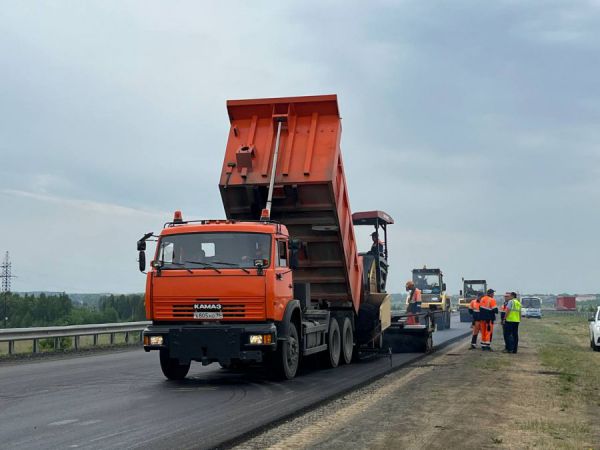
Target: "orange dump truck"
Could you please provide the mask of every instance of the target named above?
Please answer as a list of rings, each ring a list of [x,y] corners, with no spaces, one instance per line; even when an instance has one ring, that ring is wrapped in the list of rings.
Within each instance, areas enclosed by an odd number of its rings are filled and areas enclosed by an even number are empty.
[[[385,289],[388,265],[387,226],[393,223],[392,218],[381,210],[352,214],[340,148],[341,124],[336,95],[321,96],[227,101],[230,129],[219,183],[226,219],[185,221],[179,211],[157,237],[157,249],[147,274],[145,303],[147,316],[152,323],[144,332],[144,350],[159,350],[162,371],[168,379],[181,379],[187,375],[192,360],[207,364],[218,362],[225,368],[264,364],[282,378],[294,378],[303,357],[317,353],[328,367],[350,362],[358,348],[376,348],[382,346],[382,334],[391,322],[391,300]],[[363,254],[358,252],[353,225],[373,226],[375,240],[372,248]],[[146,240],[154,236],[150,232],[138,241],[141,271],[145,271]]]

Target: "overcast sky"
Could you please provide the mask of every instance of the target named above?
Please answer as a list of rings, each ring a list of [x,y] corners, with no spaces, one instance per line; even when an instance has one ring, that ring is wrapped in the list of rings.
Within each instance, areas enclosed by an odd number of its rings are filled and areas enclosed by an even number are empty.
[[[180,208],[189,219],[224,216],[217,187],[229,125],[225,105],[227,99],[337,93],[343,118],[342,146],[353,211],[383,209],[397,220],[389,234],[391,253],[391,291],[399,292],[414,266],[442,267],[450,292],[459,291],[461,277],[487,279],[491,287],[529,292],[598,292],[600,200],[600,1],[475,1],[430,2],[416,1],[221,2],[118,1],[0,2],[0,251],[10,251],[15,275],[13,291],[50,290],[73,292],[141,292],[145,279],[137,270],[135,242],[146,231],[157,231]]]

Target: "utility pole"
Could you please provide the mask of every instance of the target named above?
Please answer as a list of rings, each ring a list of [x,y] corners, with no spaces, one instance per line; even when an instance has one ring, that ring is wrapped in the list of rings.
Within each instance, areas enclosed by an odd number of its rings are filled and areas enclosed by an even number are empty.
[[[6,328],[8,319],[7,300],[9,295],[11,291],[11,279],[15,277],[11,274],[11,264],[8,251],[6,251],[4,261],[0,265],[1,292],[4,298],[4,315],[3,313],[4,321],[4,328]]]

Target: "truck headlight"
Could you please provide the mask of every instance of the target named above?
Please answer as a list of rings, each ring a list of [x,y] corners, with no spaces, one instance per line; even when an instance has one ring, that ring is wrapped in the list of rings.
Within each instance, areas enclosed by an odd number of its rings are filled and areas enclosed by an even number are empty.
[[[150,345],[156,346],[160,346],[163,345],[164,339],[163,341],[163,336],[151,336],[149,337]]]
[[[256,335],[252,334],[254,335],[249,335],[249,344],[254,345],[268,345],[272,343],[272,335],[270,334],[258,334]]]
[[[261,335],[250,335],[249,338],[249,343],[253,345],[262,345],[263,343],[263,336]]]

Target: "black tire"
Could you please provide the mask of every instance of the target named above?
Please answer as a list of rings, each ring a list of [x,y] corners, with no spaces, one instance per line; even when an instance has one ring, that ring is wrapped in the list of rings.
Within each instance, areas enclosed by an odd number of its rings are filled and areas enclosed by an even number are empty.
[[[419,346],[419,347],[418,351],[422,353],[431,353],[433,350],[433,343],[432,334],[428,334],[428,336],[424,338],[423,339]]]
[[[294,323],[289,323],[288,340],[280,342],[277,350],[274,355],[270,365],[276,378],[286,380],[293,379],[296,375],[300,361],[300,342],[297,328]]]
[[[190,361],[186,364],[180,364],[178,360],[170,358],[168,350],[160,349],[160,361],[161,369],[165,377],[170,380],[181,380],[185,378],[189,371],[190,367]]]
[[[445,315],[446,314],[442,311],[438,311],[434,316],[434,321],[436,328],[437,331],[440,331],[446,329],[446,324],[447,326]]]
[[[330,319],[328,335],[327,337],[328,349],[324,354],[324,361],[326,366],[330,368],[334,368],[338,366],[340,361],[341,351],[341,336],[339,327],[338,322],[334,317]]]
[[[341,348],[342,362],[346,364],[351,364],[354,350],[354,335],[351,321],[348,317],[344,317],[342,325],[341,340]]]
[[[446,313],[447,320],[446,325],[446,329],[450,329],[451,327],[451,311],[449,310],[447,310]]]

